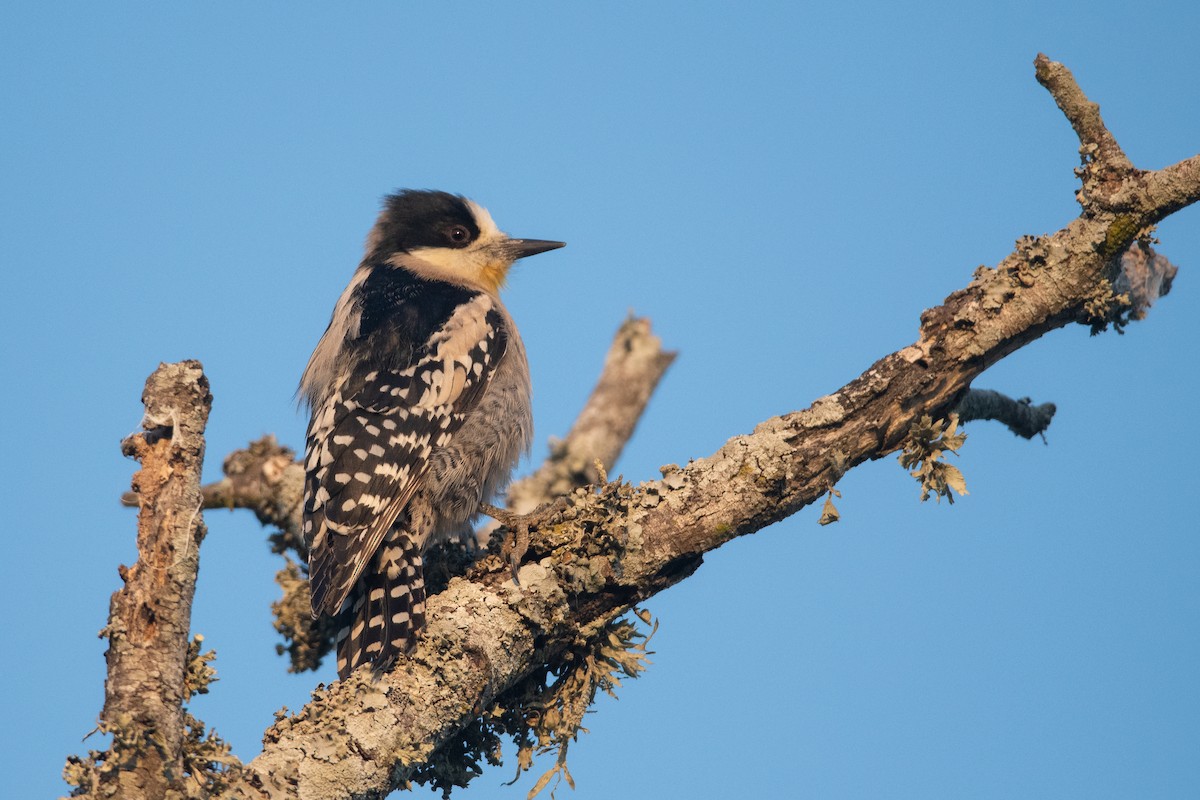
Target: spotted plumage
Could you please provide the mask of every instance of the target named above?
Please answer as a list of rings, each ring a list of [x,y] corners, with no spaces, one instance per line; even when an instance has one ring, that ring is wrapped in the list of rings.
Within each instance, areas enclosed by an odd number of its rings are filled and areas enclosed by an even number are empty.
[[[309,545],[313,613],[339,616],[338,671],[342,678],[363,662],[382,667],[413,646],[424,622],[425,599],[421,556],[431,542],[463,533],[483,502],[499,490],[532,437],[528,369],[521,340],[497,293],[506,271],[515,259],[557,247],[561,243],[511,239],[499,231],[485,210],[462,198],[435,192],[404,192],[391,196],[368,242],[367,255],[341,298],[302,378],[301,391],[313,411],[307,435],[304,532]]]
[[[426,353],[402,369],[381,370],[360,364],[346,373],[322,408],[314,414],[307,439],[305,534],[312,537],[311,574],[312,606],[316,613],[334,614],[390,528],[399,518],[423,478],[434,449],[445,447],[477,404],[508,344],[504,322],[487,295],[480,293],[455,309],[425,344]]]

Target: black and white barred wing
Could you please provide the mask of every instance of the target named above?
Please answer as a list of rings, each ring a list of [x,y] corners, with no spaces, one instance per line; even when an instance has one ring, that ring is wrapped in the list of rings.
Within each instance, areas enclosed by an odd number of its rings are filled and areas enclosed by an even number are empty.
[[[324,406],[314,411],[307,438],[304,532],[310,543],[310,576],[313,616],[337,612],[419,485],[433,451],[448,444],[488,385],[508,343],[503,319],[483,294],[457,308],[417,354],[415,363],[401,369],[379,370],[365,366],[348,370]]]

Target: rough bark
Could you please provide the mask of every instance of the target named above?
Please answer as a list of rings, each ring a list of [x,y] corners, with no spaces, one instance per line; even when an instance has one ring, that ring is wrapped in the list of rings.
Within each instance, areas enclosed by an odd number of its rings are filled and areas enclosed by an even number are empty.
[[[198,361],[187,361],[162,365],[148,378],[142,398],[146,408],[141,433],[133,434],[122,443],[122,451],[142,463],[131,484],[139,502],[136,564],[118,569],[125,586],[113,593],[108,624],[102,633],[109,640],[105,702],[101,717],[101,729],[114,734],[111,765],[120,767],[104,771],[98,795],[126,798],[165,798],[171,785],[183,777],[185,674],[188,658],[188,634],[199,559],[199,547],[205,533],[201,510],[200,475],[204,452],[204,431],[212,401],[207,380]]]
[[[1153,173],[1134,169],[1066,68],[1038,55],[1037,74],[1078,133],[1081,143],[1082,215],[1054,235],[1022,238],[998,267],[977,270],[971,283],[922,315],[919,340],[877,361],[855,380],[807,408],[767,420],[746,435],[736,436],[711,456],[664,469],[662,479],[634,486],[611,483],[571,492],[564,507],[533,530],[515,584],[508,564],[493,554],[429,601],[429,624],[416,654],[377,680],[363,670],[330,687],[319,687],[306,707],[267,730],[261,755],[229,777],[228,796],[252,798],[376,798],[399,786],[511,688],[561,662],[562,655],[641,600],[685,578],[701,564],[704,553],[783,518],[823,496],[850,467],[896,452],[925,418],[943,418],[960,406],[976,377],[995,362],[1051,330],[1072,323],[1118,328],[1146,311],[1122,284],[1121,255],[1132,246],[1142,248],[1149,229],[1167,215],[1200,198],[1200,156]],[[1156,297],[1170,288],[1166,268],[1145,248],[1141,255]]]
[[[357,675],[317,694],[308,707],[269,730],[264,752],[248,765],[240,797],[373,797],[397,785],[504,690],[631,605],[690,574],[709,550],[785,517],[822,496],[848,468],[895,452],[922,416],[942,417],[956,407],[975,378],[995,362],[1053,329],[1076,321],[1096,328],[1123,323],[1135,306],[1112,290],[1119,273],[1118,256],[1164,216],[1197,199],[1200,177],[1194,159],[1154,174],[1133,169],[1066,69],[1039,55],[1037,73],[1079,133],[1084,157],[1082,216],[1052,236],[1022,238],[1012,254],[993,269],[979,269],[971,283],[922,316],[919,340],[879,360],[856,380],[804,410],[769,419],[747,435],[734,437],[712,456],[666,471],[662,479],[633,487],[609,485],[596,492],[577,490],[562,515],[534,532],[517,588],[499,559],[486,560],[468,580],[458,579],[431,601],[431,624],[417,655],[376,683]]]

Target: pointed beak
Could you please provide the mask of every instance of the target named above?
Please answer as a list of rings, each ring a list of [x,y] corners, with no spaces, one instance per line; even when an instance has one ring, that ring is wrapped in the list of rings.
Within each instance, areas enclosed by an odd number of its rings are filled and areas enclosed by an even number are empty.
[[[517,239],[513,238],[504,243],[505,250],[510,254],[514,260],[565,247],[565,242],[547,240],[525,239]]]

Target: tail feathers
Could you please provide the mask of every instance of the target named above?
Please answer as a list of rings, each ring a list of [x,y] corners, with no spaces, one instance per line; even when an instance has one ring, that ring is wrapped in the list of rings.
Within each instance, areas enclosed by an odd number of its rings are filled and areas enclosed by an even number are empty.
[[[423,578],[421,550],[406,532],[397,531],[390,534],[380,547],[372,563],[362,576],[347,600],[349,607],[344,614],[345,623],[337,635],[337,665],[339,677],[343,679],[363,663],[371,663],[377,671],[388,670],[398,655],[412,652],[425,621],[425,586]]]

